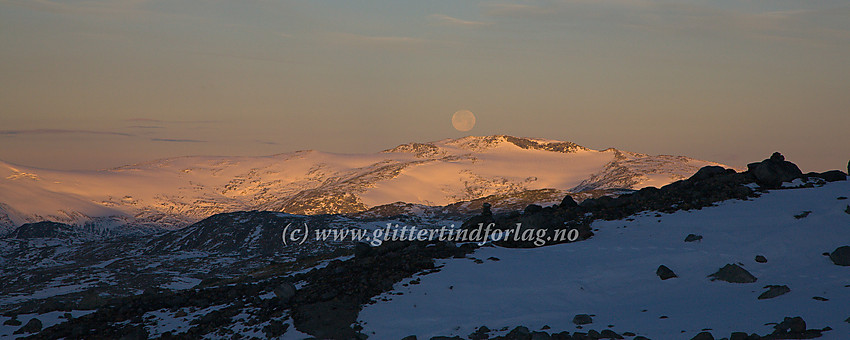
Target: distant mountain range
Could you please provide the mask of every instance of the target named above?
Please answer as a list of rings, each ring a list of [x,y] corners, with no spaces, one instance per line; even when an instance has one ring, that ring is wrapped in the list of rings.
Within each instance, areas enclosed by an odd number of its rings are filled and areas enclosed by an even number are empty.
[[[681,156],[649,155],[613,149],[593,150],[571,142],[497,135],[405,144],[374,154],[338,154],[315,151],[301,151],[261,157],[220,157],[198,156],[171,158],[97,171],[60,171],[31,168],[0,162],[0,234],[4,234],[23,224],[46,220],[121,232],[180,228],[217,213],[254,210],[262,210],[304,215],[337,214],[384,217],[388,215],[421,211],[436,213],[464,212],[479,209],[481,205],[465,203],[487,198],[501,201],[500,206],[522,206],[529,203],[558,203],[567,193],[590,192],[609,189],[638,189],[648,186],[661,186],[690,176],[703,166],[720,164]]]

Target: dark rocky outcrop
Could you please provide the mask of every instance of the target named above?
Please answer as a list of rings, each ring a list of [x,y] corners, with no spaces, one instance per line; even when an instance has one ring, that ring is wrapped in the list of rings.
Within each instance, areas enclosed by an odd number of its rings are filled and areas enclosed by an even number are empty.
[[[850,266],[850,246],[842,246],[837,248],[829,254],[829,258],[831,259],[834,264],[841,266]]]
[[[572,321],[574,324],[579,325],[583,325],[592,323],[593,321],[591,316],[587,314],[577,314],[579,315],[575,315]]]
[[[757,281],[757,278],[743,268],[736,264],[727,264],[716,272],[708,276],[712,278],[712,281],[717,280],[733,283],[752,283]]]
[[[690,234],[685,237],[684,242],[692,242],[699,241],[703,239],[703,236],[694,234]]]
[[[713,335],[711,333],[707,332],[704,331],[704,332],[699,333],[690,340],[713,340],[715,339]]]
[[[758,263],[767,263],[768,261],[766,257],[762,255],[756,255],[754,260]]]
[[[737,173],[729,168],[721,170],[716,167],[709,167],[688,179],[675,182],[659,188],[649,187],[630,193],[622,194],[617,197],[604,196],[593,199],[587,199],[578,204],[569,196],[565,196],[561,204],[542,208],[531,207],[523,212],[504,213],[497,215],[483,213],[469,219],[463,224],[463,228],[475,228],[483,224],[494,223],[495,229],[503,231],[521,226],[521,231],[530,230],[534,233],[539,229],[545,229],[544,239],[552,239],[546,245],[584,240],[594,236],[590,224],[597,219],[612,220],[624,218],[642,211],[671,212],[681,210],[699,209],[727,199],[745,199],[759,195],[746,185],[756,181],[755,177],[749,172]],[[534,247],[542,244],[526,241],[502,241],[495,244],[506,247]],[[565,241],[556,234],[559,229],[563,235],[574,228],[580,237]]]
[[[847,180],[847,174],[839,170],[833,170],[820,173],[814,173],[814,172],[805,174],[808,177],[813,177],[822,179],[828,182],[844,181]]]
[[[755,178],[757,183],[764,188],[780,188],[783,182],[788,182],[798,178],[802,177],[803,173],[795,164],[785,160],[784,156],[776,151],[771,157],[761,162],[748,164],[748,172],[752,174]]]
[[[656,271],[656,275],[662,280],[666,280],[672,278],[676,278],[678,277],[671,269],[664,265],[660,265],[657,269]]]
[[[45,238],[70,238],[77,234],[74,227],[67,224],[49,221],[42,221],[40,222],[23,224],[6,237],[11,238],[22,239]]]
[[[789,287],[785,285],[769,285],[767,286],[763,287],[769,289],[763,293],[759,295],[758,299],[761,300],[774,298],[785,294],[791,291]]]
[[[40,332],[43,326],[41,321],[37,318],[33,318],[28,321],[24,326],[14,332],[14,334],[18,334],[35,333]]]

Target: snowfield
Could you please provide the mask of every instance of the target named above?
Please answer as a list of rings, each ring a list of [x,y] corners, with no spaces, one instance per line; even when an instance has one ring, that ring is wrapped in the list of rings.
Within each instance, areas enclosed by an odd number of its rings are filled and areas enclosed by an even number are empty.
[[[399,202],[437,206],[499,194],[510,194],[539,189],[572,190],[623,188],[637,189],[650,185],[659,186],[690,176],[702,166],[719,164],[676,156],[654,156],[611,149],[596,151],[568,142],[506,136],[486,136],[444,140],[428,143],[411,143],[378,153],[364,154],[336,154],[313,151],[302,151],[263,157],[179,157],[96,171],[60,171],[30,168],[0,162],[0,236],[23,224],[45,220],[119,231],[125,226],[180,228],[217,213],[255,210],[278,211],[297,214],[354,213],[376,206]]]
[[[706,328],[718,338],[728,337],[733,330],[763,335],[773,331],[772,323],[780,322],[784,317],[802,316],[810,328],[831,327],[823,339],[850,339],[850,283],[850,267],[837,266],[822,254],[850,244],[850,214],[845,212],[850,200],[839,198],[850,196],[850,181],[840,181],[819,188],[775,190],[749,201],[731,200],[697,211],[682,211],[657,217],[653,211],[625,220],[595,222],[596,235],[587,241],[531,249],[481,248],[471,256],[484,261],[479,265],[469,258],[441,260],[444,266],[440,272],[420,276],[421,283],[403,286],[409,279],[395,285],[393,291],[376,298],[377,303],[365,307],[358,317],[370,338],[397,339],[413,334],[424,340],[436,335],[465,337],[481,326],[495,329],[524,325],[535,331],[547,325],[554,331],[581,331],[571,321],[576,314],[592,314],[593,322],[582,329],[611,329],[621,334],[628,331],[654,339],[689,339]],[[756,283],[740,284],[709,280],[707,276],[729,263],[737,263],[758,278]],[[791,292],[765,301],[757,299],[767,285],[787,285]],[[671,268],[679,277],[662,281],[655,273],[660,264]],[[683,242],[688,234],[703,235],[702,241]],[[766,256],[768,263],[756,263],[755,255]],[[794,218],[806,210],[812,212],[806,217]]]

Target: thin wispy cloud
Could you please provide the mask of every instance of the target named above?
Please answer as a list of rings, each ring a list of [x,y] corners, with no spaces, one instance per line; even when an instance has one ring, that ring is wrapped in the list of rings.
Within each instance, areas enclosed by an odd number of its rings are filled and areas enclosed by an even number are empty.
[[[112,1],[92,0],[67,2],[63,1],[43,0],[0,0],[0,4],[5,4],[27,8],[32,10],[68,14],[116,15],[118,14],[129,15],[137,15],[151,12],[143,9],[141,6],[150,0],[124,0]]]
[[[208,142],[204,140],[186,139],[181,139],[161,138],[152,138],[149,140],[159,142],[167,142],[188,143],[205,143]]]
[[[136,136],[133,134],[120,132],[108,131],[88,130],[66,129],[23,129],[21,130],[0,130],[0,135],[7,136],[30,135],[42,135],[75,134],[103,135],[126,136]]]
[[[442,24],[447,25],[459,26],[474,27],[488,26],[492,24],[491,22],[475,21],[465,20],[457,18],[442,14],[434,14],[428,17]]]

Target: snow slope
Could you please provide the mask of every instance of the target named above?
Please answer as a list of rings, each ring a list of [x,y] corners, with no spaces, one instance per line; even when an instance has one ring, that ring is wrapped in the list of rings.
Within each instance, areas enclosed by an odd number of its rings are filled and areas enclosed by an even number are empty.
[[[78,225],[95,224],[107,228],[129,224],[171,228],[180,227],[217,213],[250,210],[267,210],[301,214],[346,213],[360,212],[372,207],[401,201],[436,206],[493,195],[516,193],[528,190],[551,189],[579,191],[592,189],[627,188],[637,189],[649,185],[659,186],[691,175],[701,167],[715,163],[674,156],[653,156],[610,149],[601,151],[591,150],[569,142],[507,136],[486,136],[444,140],[430,143],[411,143],[378,153],[366,154],[335,154],[312,151],[304,151],[261,157],[185,157],[165,159],[100,171],[58,171],[29,168],[0,162],[0,234],[24,223],[48,220]]]
[[[772,191],[750,201],[728,201],[697,211],[682,211],[657,217],[654,212],[641,214],[632,220],[595,221],[596,235],[587,241],[530,249],[481,248],[472,256],[485,261],[478,265],[468,258],[443,260],[444,268],[439,272],[421,276],[421,284],[405,286],[397,284],[394,292],[381,296],[393,300],[366,306],[358,318],[370,337],[392,339],[414,334],[421,339],[437,335],[465,337],[482,324],[492,329],[524,325],[535,331],[548,324],[555,331],[579,331],[571,319],[577,314],[594,314],[593,323],[583,329],[605,330],[609,324],[619,333],[629,331],[655,339],[689,339],[707,327],[717,338],[728,337],[733,330],[765,335],[774,329],[765,323],[782,321],[785,316],[802,316],[811,328],[833,327],[823,335],[825,339],[850,339],[850,323],[843,321],[850,316],[850,267],[835,266],[823,253],[850,244],[850,214],[844,212],[850,201],[837,198],[850,196],[850,181],[842,181],[815,188]],[[728,263],[739,263],[759,279],[756,283],[738,284],[709,280],[707,276]],[[757,300],[766,285],[787,285],[792,292],[772,299]],[[654,272],[663,263],[680,277],[661,281]],[[682,242],[689,233],[705,236],[700,242]],[[764,255],[769,261],[762,264],[754,261],[755,255]],[[793,217],[805,211],[812,211],[805,219]],[[815,300],[816,295],[829,301]]]

